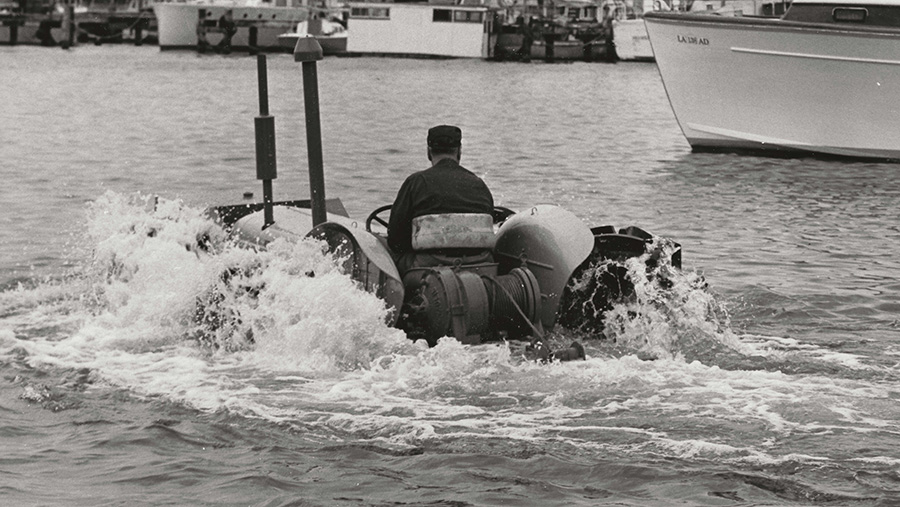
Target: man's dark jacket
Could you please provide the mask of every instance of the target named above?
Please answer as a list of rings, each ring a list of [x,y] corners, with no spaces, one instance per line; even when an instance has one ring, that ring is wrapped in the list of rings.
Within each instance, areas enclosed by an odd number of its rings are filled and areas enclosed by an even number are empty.
[[[388,235],[389,246],[395,255],[400,255],[411,251],[412,219],[423,215],[447,213],[492,213],[494,206],[492,194],[486,185],[480,178],[451,159],[443,159],[431,168],[410,175],[404,182],[399,191],[391,210]]]

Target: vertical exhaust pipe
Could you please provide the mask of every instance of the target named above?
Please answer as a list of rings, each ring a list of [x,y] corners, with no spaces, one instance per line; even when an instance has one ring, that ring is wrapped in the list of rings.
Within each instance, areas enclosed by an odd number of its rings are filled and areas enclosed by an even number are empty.
[[[319,108],[317,74],[317,61],[323,59],[323,50],[315,37],[308,36],[299,38],[293,52],[295,62],[302,62],[303,86],[305,105],[307,144],[313,227],[325,222],[327,218],[325,207],[325,194],[320,119]]]
[[[272,180],[277,179],[274,117],[269,114],[268,99],[266,55],[258,55],[257,59],[259,91],[259,98],[260,116],[255,118],[256,155],[257,179],[263,181],[264,222],[263,230],[274,224],[273,207],[273,191]]]

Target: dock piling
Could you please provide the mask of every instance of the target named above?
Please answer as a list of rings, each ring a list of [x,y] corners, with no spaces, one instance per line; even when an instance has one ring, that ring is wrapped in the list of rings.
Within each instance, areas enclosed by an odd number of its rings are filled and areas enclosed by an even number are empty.
[[[249,27],[248,32],[248,48],[249,54],[254,55],[258,53],[258,27],[254,25]]]
[[[61,44],[62,49],[68,49],[73,46],[76,40],[76,33],[75,14],[74,10],[75,8],[74,3],[67,3],[64,10],[63,24],[62,26],[65,31],[65,37]]]
[[[143,9],[144,7],[143,0],[138,0],[138,19],[135,24],[134,31],[134,46],[141,46],[143,41],[143,24],[144,26]]]

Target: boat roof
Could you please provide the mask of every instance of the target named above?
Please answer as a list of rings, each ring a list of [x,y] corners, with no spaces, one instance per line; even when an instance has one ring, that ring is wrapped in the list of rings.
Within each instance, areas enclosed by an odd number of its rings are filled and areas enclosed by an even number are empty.
[[[793,0],[792,4],[804,4],[835,5],[858,6],[895,6],[900,7],[900,0]]]
[[[419,1],[387,2],[379,0],[355,0],[344,5],[350,8],[358,7],[395,8],[429,8],[474,11],[487,11],[489,6],[483,5],[458,5],[450,3],[443,3],[424,1]]]

